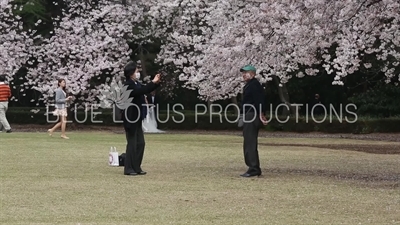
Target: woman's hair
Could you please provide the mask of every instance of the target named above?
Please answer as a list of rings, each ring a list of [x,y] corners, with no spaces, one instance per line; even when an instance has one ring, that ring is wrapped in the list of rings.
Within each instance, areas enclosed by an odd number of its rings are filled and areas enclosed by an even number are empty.
[[[132,61],[127,64],[126,65],[124,68],[124,75],[126,80],[129,80],[131,75],[135,73],[137,66],[138,65],[134,62]]]
[[[58,87],[60,87],[61,82],[66,80],[62,78],[59,78],[58,81]],[[66,92],[66,87],[64,87],[66,86],[62,87],[63,91]]]

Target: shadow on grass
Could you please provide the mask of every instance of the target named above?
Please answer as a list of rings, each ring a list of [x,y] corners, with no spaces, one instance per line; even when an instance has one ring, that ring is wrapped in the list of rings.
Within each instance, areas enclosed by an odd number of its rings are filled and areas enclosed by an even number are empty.
[[[306,169],[286,168],[268,168],[266,173],[279,174],[304,175],[309,176],[316,176],[327,177],[342,180],[364,181],[369,182],[398,182],[395,184],[398,188],[400,185],[400,173],[373,174],[367,174],[347,173],[334,171],[324,170],[314,170],[316,169],[310,170]]]
[[[399,146],[383,145],[368,145],[358,144],[354,145],[348,144],[298,144],[286,144],[264,143],[259,143],[259,145],[266,146],[285,146],[304,147],[323,148],[327,149],[340,150],[357,151],[361,152],[377,154],[400,154],[400,151]]]

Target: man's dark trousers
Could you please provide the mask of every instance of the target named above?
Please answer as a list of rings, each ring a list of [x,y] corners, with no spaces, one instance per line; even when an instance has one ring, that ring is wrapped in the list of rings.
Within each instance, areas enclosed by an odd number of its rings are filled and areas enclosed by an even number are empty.
[[[244,154],[245,163],[249,168],[247,173],[252,174],[261,174],[261,173],[258,150],[258,135],[261,123],[259,116],[253,112],[245,113],[243,128],[243,136],[244,140],[243,144]]]
[[[127,143],[126,156],[124,164],[124,174],[135,173],[139,173],[142,171],[141,166],[144,154],[145,144],[144,134],[142,128],[141,123],[138,123],[133,126],[132,125],[130,129],[126,129],[126,137]]]

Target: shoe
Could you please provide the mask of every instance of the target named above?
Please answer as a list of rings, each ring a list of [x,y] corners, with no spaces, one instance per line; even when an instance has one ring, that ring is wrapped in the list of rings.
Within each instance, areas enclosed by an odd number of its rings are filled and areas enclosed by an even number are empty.
[[[48,129],[47,131],[50,137],[51,135],[52,137],[53,132],[50,130],[52,129]]]
[[[261,174],[262,173],[247,173],[246,171],[246,173],[239,175],[242,177],[247,177],[245,178],[257,176],[259,177]]]
[[[12,133],[12,130],[10,129],[5,131],[7,132],[5,133]]]
[[[133,176],[140,175],[138,173],[134,172],[130,173],[124,173],[124,175]]]
[[[146,175],[148,173],[144,171],[141,171],[137,174],[142,175]]]
[[[61,136],[61,138],[65,139],[69,139],[69,137],[65,136]]]

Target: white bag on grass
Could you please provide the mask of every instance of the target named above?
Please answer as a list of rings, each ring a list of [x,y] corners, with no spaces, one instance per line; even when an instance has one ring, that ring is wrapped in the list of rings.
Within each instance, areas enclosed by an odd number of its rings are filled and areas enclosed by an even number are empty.
[[[116,149],[116,147],[112,147],[110,148],[109,157],[109,166],[119,166],[119,157],[118,153]]]

